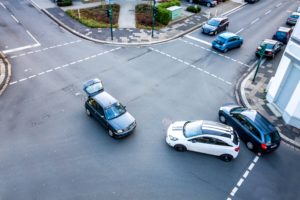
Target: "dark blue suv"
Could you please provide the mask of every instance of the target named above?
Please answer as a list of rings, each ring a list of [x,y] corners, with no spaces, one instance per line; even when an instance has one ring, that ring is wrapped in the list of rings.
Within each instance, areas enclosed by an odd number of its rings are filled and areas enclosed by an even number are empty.
[[[219,113],[219,120],[223,123],[227,124],[233,127],[240,137],[245,143],[248,149],[261,152],[270,152],[276,149],[280,146],[281,137],[275,127],[265,118],[258,112],[254,110],[249,109],[236,105],[225,105],[220,108]]]

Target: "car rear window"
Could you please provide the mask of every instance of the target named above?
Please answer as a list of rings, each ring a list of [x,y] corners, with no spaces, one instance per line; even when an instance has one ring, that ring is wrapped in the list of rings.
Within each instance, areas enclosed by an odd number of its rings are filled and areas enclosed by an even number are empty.
[[[296,19],[300,18],[299,17],[299,15],[292,15],[289,17]]]
[[[262,43],[262,45],[260,46],[262,46],[266,45],[266,49],[273,49],[274,45],[275,44],[266,43]]]
[[[286,37],[286,34],[288,33],[279,31],[276,33],[277,38],[278,37]]]
[[[212,19],[208,21],[207,24],[213,26],[218,26],[220,22],[220,21],[213,19]]]
[[[220,36],[218,36],[215,41],[217,41],[215,42],[221,45],[223,45],[225,43],[226,39]]]
[[[237,131],[233,131],[233,143],[237,145],[238,143],[238,136],[236,132]]]
[[[267,134],[264,134],[264,139],[266,144],[271,144],[279,140],[280,140],[280,136],[278,132],[279,131],[275,131]]]

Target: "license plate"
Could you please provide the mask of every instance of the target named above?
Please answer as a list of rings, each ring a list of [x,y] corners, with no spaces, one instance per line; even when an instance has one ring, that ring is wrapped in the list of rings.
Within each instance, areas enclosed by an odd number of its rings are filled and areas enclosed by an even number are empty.
[[[277,147],[276,143],[275,145],[272,145],[271,148],[273,148]]]

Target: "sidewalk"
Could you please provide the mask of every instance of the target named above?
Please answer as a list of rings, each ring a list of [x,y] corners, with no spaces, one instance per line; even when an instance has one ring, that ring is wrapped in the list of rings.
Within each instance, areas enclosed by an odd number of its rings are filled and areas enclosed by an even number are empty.
[[[214,8],[207,9],[207,8],[202,6],[203,11],[200,12],[200,14],[194,14],[185,18],[172,22],[166,27],[160,30],[154,31],[154,38],[151,37],[151,30],[140,29],[132,28],[123,28],[113,29],[113,40],[111,40],[110,29],[108,28],[88,28],[84,26],[78,22],[67,15],[64,10],[68,9],[79,8],[88,6],[88,4],[81,4],[77,2],[75,6],[61,8],[56,6],[51,5],[48,1],[48,7],[41,7],[41,10],[60,25],[74,34],[85,39],[97,42],[109,44],[136,45],[146,45],[168,41],[179,37],[198,28],[210,17],[216,14],[221,15],[239,7],[245,4],[243,4],[231,1],[227,1],[218,5]],[[182,1],[183,6],[190,5],[186,2]],[[38,6],[40,0],[34,0]],[[113,2],[117,3],[121,0],[115,0]],[[97,2],[92,5],[97,5]],[[121,5],[125,3],[120,3]],[[185,11],[182,13],[186,13]]]
[[[270,79],[275,75],[278,66],[277,62],[273,64],[271,61],[261,65],[258,72],[254,83],[252,82],[253,76],[254,78],[255,66],[250,73],[244,76],[241,80],[238,91],[239,95],[237,97],[238,101],[245,106],[257,110],[264,116],[273,124],[276,126],[280,133],[283,140],[289,144],[295,147],[300,149],[300,130],[289,125],[286,125],[281,117],[276,117],[270,109],[269,109],[267,100],[266,99],[266,90]]]

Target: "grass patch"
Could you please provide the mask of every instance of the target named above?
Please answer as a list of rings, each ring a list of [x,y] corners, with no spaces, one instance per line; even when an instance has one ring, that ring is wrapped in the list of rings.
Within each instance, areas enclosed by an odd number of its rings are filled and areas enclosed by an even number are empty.
[[[136,23],[136,27],[140,29],[152,29],[152,6],[148,4],[138,4],[140,5],[136,5],[135,10]],[[155,24],[154,29],[157,30],[158,30],[164,27],[164,26],[165,25],[161,24],[155,20]]]
[[[79,19],[79,14],[77,9],[75,10],[67,10],[66,12],[69,16],[78,21],[82,24],[88,27],[93,28],[108,28],[110,27],[109,18],[106,14],[106,11],[109,7],[109,5],[101,5],[96,7],[90,8],[81,9],[79,10],[80,14],[80,18]],[[118,28],[118,22],[120,7],[120,5],[116,4],[112,4],[112,12],[113,14],[112,19],[112,23],[114,28]]]

